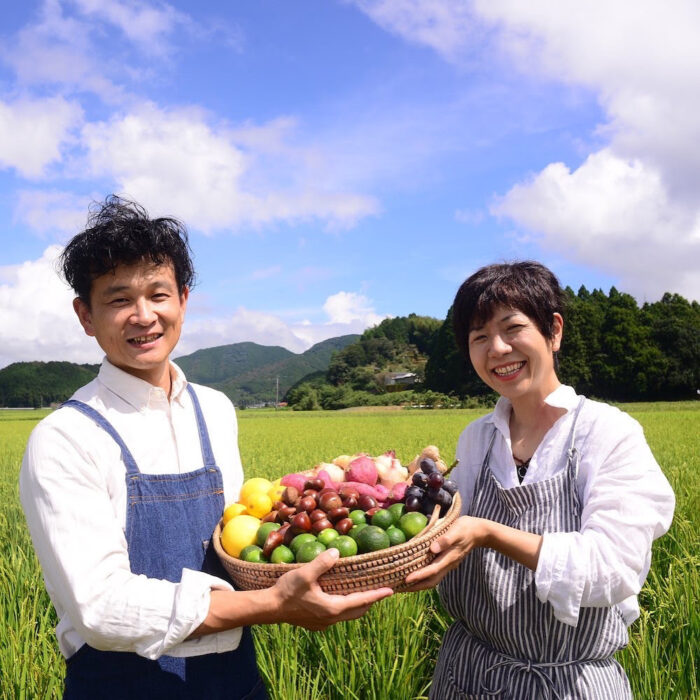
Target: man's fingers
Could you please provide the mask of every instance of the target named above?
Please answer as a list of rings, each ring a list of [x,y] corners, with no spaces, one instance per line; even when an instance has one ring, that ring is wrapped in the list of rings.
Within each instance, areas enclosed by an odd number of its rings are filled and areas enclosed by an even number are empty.
[[[317,580],[322,574],[331,569],[339,557],[339,553],[337,549],[332,548],[323,552],[307,564],[302,567],[298,570],[305,580],[310,583]]]
[[[393,589],[385,587],[368,591],[352,593],[342,596],[343,604],[347,609],[362,606],[369,608],[372,604],[393,594]]]

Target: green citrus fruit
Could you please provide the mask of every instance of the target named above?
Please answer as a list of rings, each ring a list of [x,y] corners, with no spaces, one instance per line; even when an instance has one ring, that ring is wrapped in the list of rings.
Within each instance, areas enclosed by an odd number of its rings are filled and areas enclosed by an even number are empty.
[[[358,549],[360,553],[374,552],[388,548],[390,545],[389,537],[383,529],[377,526],[371,525],[364,528],[357,536],[357,541]]]
[[[264,547],[267,537],[271,531],[279,529],[281,527],[281,523],[267,522],[264,523],[258,528],[256,536],[256,543],[260,548]]]
[[[348,535],[356,541],[358,535],[360,531],[369,526],[365,523],[361,523],[363,524],[356,525],[349,530]]]
[[[361,510],[357,509],[350,512],[348,517],[353,521],[355,525],[366,524],[366,519],[365,512]]]
[[[404,514],[399,521],[399,527],[403,532],[407,539],[410,539],[422,531],[427,526],[428,518],[423,513],[417,511]]]
[[[386,531],[390,541],[390,546],[395,546],[402,543],[406,542],[406,537],[402,530],[397,527],[392,525]]]
[[[262,548],[256,545],[252,544],[245,547],[240,554],[240,558],[245,561],[255,563],[262,563],[268,561],[263,554]]]
[[[327,549],[322,543],[316,540],[314,541],[308,541],[302,544],[298,549],[296,555],[296,562],[306,563],[312,561],[317,556]]]
[[[405,513],[405,505],[402,503],[395,503],[387,509],[392,515],[393,521],[394,526],[398,526],[400,519]]]
[[[294,554],[290,548],[282,544],[277,546],[272,552],[270,556],[270,561],[277,564],[282,563],[293,563],[295,559]]]
[[[310,533],[301,533],[293,538],[289,546],[292,551],[296,556],[300,547],[307,542],[312,542],[316,541],[316,537]]]
[[[332,546],[332,542],[340,536],[336,530],[332,528],[328,528],[321,531],[317,536],[317,540],[327,547]]]
[[[371,520],[371,525],[379,527],[385,530],[393,524],[393,517],[392,513],[388,510],[384,509],[380,509],[372,515]]]
[[[338,550],[341,558],[356,555],[358,550],[357,544],[353,538],[347,535],[341,535],[333,540],[329,548],[334,548]]]

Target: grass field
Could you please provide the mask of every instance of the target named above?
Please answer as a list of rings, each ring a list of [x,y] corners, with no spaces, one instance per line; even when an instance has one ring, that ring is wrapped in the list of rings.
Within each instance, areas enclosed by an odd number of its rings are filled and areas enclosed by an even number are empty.
[[[630,629],[630,646],[619,655],[637,698],[688,698],[700,696],[696,657],[700,642],[700,617],[697,606],[700,594],[698,519],[700,484],[700,403],[637,404],[622,406],[642,423],[650,446],[677,493],[677,510],[671,531],[655,544],[652,569],[640,597],[642,616]],[[332,699],[397,700],[426,697],[439,642],[449,620],[432,592],[399,595],[376,605],[364,619],[338,625],[323,633],[312,633],[285,625],[255,628],[255,639],[260,668],[274,700]],[[60,698],[64,666],[52,631],[56,622],[26,530],[17,495],[17,476],[26,439],[43,412],[0,411],[0,594],[0,698]],[[437,444],[448,458],[453,455],[457,437],[465,424],[482,413],[476,410],[418,411],[307,413],[241,411],[240,416],[240,448],[247,475],[273,477],[341,454],[363,450],[374,454],[395,448],[398,458],[407,463],[425,444]]]

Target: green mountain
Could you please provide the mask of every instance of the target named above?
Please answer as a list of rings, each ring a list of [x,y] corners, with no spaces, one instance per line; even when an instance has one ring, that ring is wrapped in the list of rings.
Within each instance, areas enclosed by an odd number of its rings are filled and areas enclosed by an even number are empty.
[[[200,350],[190,355],[178,358],[174,361],[181,367],[191,381],[207,385],[222,391],[237,405],[242,406],[274,402],[277,397],[282,398],[290,387],[309,374],[326,371],[333,353],[358,340],[359,335],[347,335],[320,342],[301,354],[295,354],[281,347],[260,345],[248,342]]]
[[[99,366],[56,361],[48,362],[16,362],[0,370],[0,406],[13,407],[39,407],[61,402],[69,398],[76,389],[92,380],[97,374]]]

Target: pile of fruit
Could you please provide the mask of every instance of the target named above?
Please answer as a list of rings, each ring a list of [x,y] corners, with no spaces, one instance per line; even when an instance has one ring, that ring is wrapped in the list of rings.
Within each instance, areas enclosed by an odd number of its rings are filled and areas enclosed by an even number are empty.
[[[337,548],[342,558],[377,551],[406,542],[424,529],[437,504],[443,516],[449,508],[457,488],[455,483],[446,478],[448,467],[440,460],[438,449],[430,445],[405,468],[392,452],[373,458],[365,454],[338,457],[330,463],[321,463],[311,470],[286,475],[275,482],[255,477],[244,483],[237,503],[229,505],[224,512],[221,545],[229,555],[251,562],[289,563],[310,561],[327,548]]]

